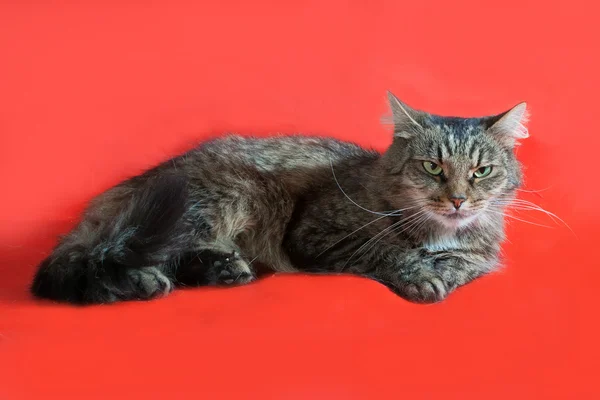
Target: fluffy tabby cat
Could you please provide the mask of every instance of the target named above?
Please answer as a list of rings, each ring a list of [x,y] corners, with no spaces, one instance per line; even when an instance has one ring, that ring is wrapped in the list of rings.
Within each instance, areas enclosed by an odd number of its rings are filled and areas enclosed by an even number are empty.
[[[62,239],[50,256],[41,263],[30,290],[38,297],[83,304],[162,297],[179,285],[238,285],[253,281],[256,275],[253,260],[276,271],[339,272],[351,273],[380,281],[407,300],[426,303],[440,301],[458,287],[496,268],[503,234],[503,213],[521,183],[521,170],[513,151],[518,140],[527,137],[525,103],[497,116],[478,118],[442,117],[411,109],[390,93],[395,141],[383,155],[334,139],[294,136],[259,139],[230,136],[211,141],[116,186],[92,200],[80,223]]]

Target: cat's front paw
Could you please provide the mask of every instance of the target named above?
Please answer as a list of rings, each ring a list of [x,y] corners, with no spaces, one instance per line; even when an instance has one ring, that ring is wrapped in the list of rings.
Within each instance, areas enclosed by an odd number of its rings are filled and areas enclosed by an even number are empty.
[[[417,303],[433,303],[441,301],[446,298],[450,291],[449,287],[441,276],[434,271],[428,270],[422,270],[411,274],[402,276],[400,285],[397,290],[401,296],[410,301]]]
[[[178,285],[185,286],[214,285],[220,286],[244,284],[254,280],[255,276],[249,262],[241,255],[237,251],[227,252],[217,251],[210,249],[194,253],[192,258],[186,262],[181,263],[176,272],[176,280]]]

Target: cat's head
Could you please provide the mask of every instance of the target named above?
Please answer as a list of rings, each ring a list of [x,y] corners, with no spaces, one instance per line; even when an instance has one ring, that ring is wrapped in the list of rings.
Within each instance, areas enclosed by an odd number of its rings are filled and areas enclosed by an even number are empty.
[[[383,158],[390,184],[387,194],[389,201],[399,208],[407,206],[420,211],[447,228],[456,228],[466,226],[489,213],[499,212],[495,205],[504,203],[511,198],[521,182],[521,170],[514,153],[514,149],[519,140],[527,137],[527,106],[522,103],[499,115],[477,118],[442,117],[410,108],[389,92],[389,98],[393,114],[394,142]]]

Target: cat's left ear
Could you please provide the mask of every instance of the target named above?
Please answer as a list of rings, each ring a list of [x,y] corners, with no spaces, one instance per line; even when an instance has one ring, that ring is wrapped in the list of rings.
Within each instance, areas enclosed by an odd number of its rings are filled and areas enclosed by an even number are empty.
[[[511,109],[503,113],[490,118],[486,121],[487,125],[487,132],[503,145],[507,147],[512,148],[519,143],[519,140],[529,137],[527,126],[529,115],[527,104],[524,102],[517,105]]]

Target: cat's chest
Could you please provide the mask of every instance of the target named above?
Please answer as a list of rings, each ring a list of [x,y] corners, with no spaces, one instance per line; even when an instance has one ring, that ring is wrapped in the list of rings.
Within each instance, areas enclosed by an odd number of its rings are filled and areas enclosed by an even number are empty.
[[[462,245],[461,241],[454,235],[434,235],[436,236],[431,236],[424,242],[423,247],[428,250],[433,252],[446,251],[460,249]]]

